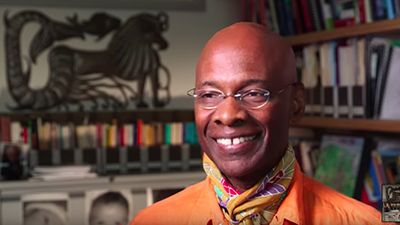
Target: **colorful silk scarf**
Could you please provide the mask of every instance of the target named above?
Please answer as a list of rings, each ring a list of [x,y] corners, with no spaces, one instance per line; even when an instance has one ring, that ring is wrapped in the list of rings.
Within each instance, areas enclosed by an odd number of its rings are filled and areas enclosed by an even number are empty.
[[[264,177],[264,178],[251,188],[240,194],[221,173],[212,160],[205,154],[203,154],[203,167],[214,187],[218,202],[223,212],[225,217],[231,224],[248,225],[253,225],[268,224],[272,219],[284,198],[294,173],[294,168],[295,158],[293,149],[289,146],[284,156],[275,168]]]

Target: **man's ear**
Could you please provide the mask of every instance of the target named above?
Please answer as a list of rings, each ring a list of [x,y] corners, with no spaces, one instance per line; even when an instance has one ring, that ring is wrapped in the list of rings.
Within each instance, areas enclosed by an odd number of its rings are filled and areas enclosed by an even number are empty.
[[[305,107],[305,94],[304,87],[303,83],[299,82],[294,85],[293,84],[294,92],[293,90],[292,107],[292,112],[290,120],[290,125],[293,125],[297,123],[302,117],[304,113]]]

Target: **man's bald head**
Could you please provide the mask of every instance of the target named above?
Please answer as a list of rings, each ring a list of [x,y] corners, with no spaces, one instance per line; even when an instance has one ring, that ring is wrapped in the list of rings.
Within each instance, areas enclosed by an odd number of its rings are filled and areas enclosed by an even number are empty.
[[[248,55],[248,60],[257,60],[262,59],[262,62],[266,64],[269,73],[279,77],[274,77],[274,79],[281,80],[277,83],[291,83],[296,81],[295,58],[291,47],[283,38],[267,29],[267,28],[258,24],[246,22],[239,22],[241,23],[236,23],[217,32],[207,43],[202,52],[197,65],[196,72],[196,76],[199,76],[204,68],[211,63],[213,63],[213,58],[224,52],[236,53]]]

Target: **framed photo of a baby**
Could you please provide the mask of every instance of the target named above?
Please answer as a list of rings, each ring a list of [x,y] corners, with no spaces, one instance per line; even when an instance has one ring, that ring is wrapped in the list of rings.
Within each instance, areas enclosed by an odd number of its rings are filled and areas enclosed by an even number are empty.
[[[132,198],[130,192],[127,190],[98,190],[94,191],[90,191],[86,192],[85,203],[85,217],[86,225],[95,225],[99,224],[106,225],[113,225],[117,224],[126,225],[130,222],[129,221],[132,216]]]

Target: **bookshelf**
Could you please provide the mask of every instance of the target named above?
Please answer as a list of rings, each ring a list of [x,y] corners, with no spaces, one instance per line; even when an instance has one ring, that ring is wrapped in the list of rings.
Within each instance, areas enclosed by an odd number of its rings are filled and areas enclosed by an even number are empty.
[[[400,17],[392,20],[382,20],[364,24],[360,24],[353,26],[338,28],[331,30],[327,30],[307,33],[284,37],[294,48],[300,48],[303,46],[315,43],[330,41],[343,38],[349,38],[370,35],[391,35],[400,34]],[[376,132],[385,133],[400,134],[400,120],[389,120],[367,119],[342,119],[332,118],[310,117],[305,117],[295,125],[299,127],[314,128],[321,128],[354,131]]]
[[[319,117],[316,112],[310,116],[306,116],[299,120],[293,127],[306,128],[312,131],[314,137],[323,137],[323,135],[341,135],[356,138],[357,135],[366,139],[363,148],[355,186],[353,196],[356,199],[368,202],[374,198],[360,196],[363,191],[365,192],[366,186],[364,182],[367,178],[371,178],[372,171],[377,171],[377,162],[382,161],[383,154],[378,147],[380,140],[386,141],[390,139],[397,140],[400,136],[400,119],[387,120],[371,118],[347,118]],[[292,46],[296,51],[305,49],[309,45],[317,44],[317,51],[320,51],[319,47],[321,43],[338,40],[350,38],[358,38],[368,36],[395,37],[400,34],[400,16],[394,19],[380,20],[368,23],[345,27],[336,28],[332,30],[325,30],[284,37]],[[372,206],[379,208],[379,201],[375,201]],[[379,181],[374,181],[373,186],[380,186]],[[380,163],[380,169],[389,164]],[[369,169],[372,164],[374,169]],[[389,168],[384,168],[385,172]],[[321,148],[321,142],[318,148]],[[306,149],[307,153],[311,152]],[[357,116],[364,116],[364,114]],[[374,155],[380,155],[375,157]]]
[[[75,140],[70,148],[63,149],[61,144],[56,144],[48,149],[28,149],[28,167],[23,169],[34,171],[36,167],[49,168],[56,166],[66,167],[72,165],[90,167],[98,176],[82,179],[37,179],[12,181],[8,180],[1,180],[0,195],[0,225],[13,224],[23,224],[25,210],[29,205],[42,204],[65,204],[65,216],[70,219],[68,224],[85,224],[87,212],[90,202],[90,196],[103,191],[123,193],[125,198],[130,201],[130,213],[129,218],[133,218],[140,210],[172,193],[202,180],[205,176],[201,169],[201,151],[199,145],[193,142],[173,143],[171,133],[171,143],[167,143],[165,138],[163,144],[136,144],[122,146],[118,139],[113,147],[98,145],[91,147],[80,147],[77,136],[77,127],[84,125],[89,126],[99,124],[103,126],[116,126],[118,131],[125,125],[138,127],[138,120],[143,121],[142,125],[161,124],[165,130],[166,124],[181,123],[183,129],[185,122],[192,123],[194,119],[194,113],[192,109],[140,109],[132,111],[82,112],[46,112],[0,113],[0,125],[5,117],[11,123],[15,121],[24,126],[37,122],[39,117],[42,125],[46,123],[60,125],[73,124]],[[33,126],[27,126],[34,131],[38,136],[39,130]],[[142,130],[142,134],[144,137],[146,131]],[[113,137],[120,137],[120,133]]]
[[[353,26],[339,28],[332,30],[326,30],[324,31],[307,33],[293,36],[286,37],[286,39],[292,46],[296,47],[309,44],[327,41],[343,38],[345,38],[375,34],[390,34],[400,32],[400,18],[396,18],[398,19],[378,21],[370,23],[357,25]]]
[[[43,112],[21,113],[4,113],[0,114],[1,131],[2,135],[0,141],[6,142],[24,143],[30,145],[27,153],[30,167],[47,166],[90,165],[98,173],[102,175],[117,174],[135,174],[182,171],[198,171],[201,166],[201,153],[195,133],[194,116],[192,109],[142,109],[131,111],[96,112]]]
[[[400,120],[387,120],[365,119],[336,119],[332,118],[310,117],[303,117],[294,127],[315,128],[332,129],[336,130],[351,131],[374,132],[383,133],[400,134]]]

